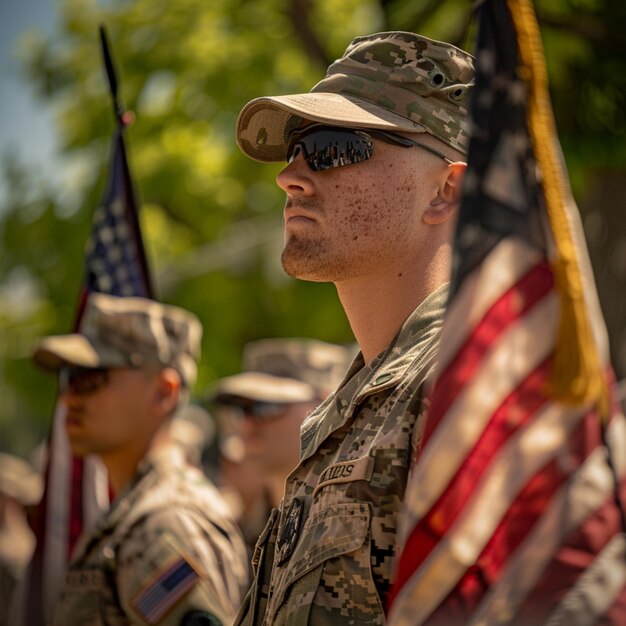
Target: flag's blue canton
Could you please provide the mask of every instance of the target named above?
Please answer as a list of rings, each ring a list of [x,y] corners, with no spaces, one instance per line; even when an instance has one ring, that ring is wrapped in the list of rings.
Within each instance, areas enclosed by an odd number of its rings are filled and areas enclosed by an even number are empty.
[[[95,211],[91,234],[86,244],[85,259],[86,286],[88,290],[120,296],[148,296],[141,258],[142,253],[132,213],[135,209],[130,206],[133,191],[129,188],[130,182],[125,175],[125,166],[123,148],[120,138],[116,138],[115,147],[107,192],[102,205]]]
[[[147,587],[141,593],[133,603],[137,611],[151,624],[156,623],[196,582],[198,575],[188,562],[182,558],[178,560]]]

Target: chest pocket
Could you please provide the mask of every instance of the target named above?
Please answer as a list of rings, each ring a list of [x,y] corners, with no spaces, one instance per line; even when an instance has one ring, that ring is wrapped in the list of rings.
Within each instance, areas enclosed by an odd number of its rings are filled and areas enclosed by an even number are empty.
[[[275,578],[275,583],[269,604],[265,623],[288,626],[308,624],[314,600],[326,567],[331,565],[331,560],[337,568],[337,560],[346,560],[338,568],[348,574],[342,582],[344,589],[340,595],[351,595],[350,590],[344,588],[358,583],[351,578],[355,570],[363,570],[363,575],[371,579],[369,560],[369,547],[368,542],[371,511],[367,504],[359,502],[335,503],[331,508],[312,514],[305,522],[292,555]],[[334,607],[326,607],[332,611]]]
[[[64,626],[70,624],[92,624],[96,626],[104,626],[102,594],[106,589],[107,583],[105,575],[102,571],[94,568],[89,569],[85,568],[78,570],[70,570],[66,575],[65,584],[55,610],[54,621],[55,626]]]

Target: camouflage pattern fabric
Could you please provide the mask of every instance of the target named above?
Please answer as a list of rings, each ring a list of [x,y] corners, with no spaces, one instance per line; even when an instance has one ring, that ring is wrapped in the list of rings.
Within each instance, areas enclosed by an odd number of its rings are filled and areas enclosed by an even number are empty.
[[[253,560],[255,580],[236,621],[239,626],[365,625],[384,625],[384,607],[393,579],[398,548],[396,536],[401,518],[401,506],[412,458],[419,443],[425,405],[424,384],[433,367],[447,295],[447,287],[442,287],[426,299],[407,320],[393,344],[369,366],[364,365],[361,355],[357,356],[342,386],[312,413],[303,424],[301,462],[287,479],[285,494],[279,510],[274,509],[267,525],[257,544]]]
[[[394,31],[355,38],[341,58],[331,64],[324,79],[314,86],[310,93],[257,98],[245,105],[238,118],[236,136],[239,147],[251,158],[265,162],[286,160],[287,142],[290,133],[303,119],[344,127],[369,128],[431,134],[458,151],[466,153],[469,140],[469,125],[468,106],[471,87],[474,82],[474,59],[470,54],[448,43],[433,40],[413,33]]]
[[[246,343],[243,352],[243,370],[247,372],[262,372],[277,377],[290,378],[305,382],[313,388],[317,398],[324,399],[343,379],[349,366],[357,352],[355,347],[335,344],[313,339],[287,338],[268,338]]]
[[[247,584],[247,560],[245,546],[221,496],[208,482],[200,471],[184,464],[180,450],[172,447],[153,454],[142,461],[136,480],[100,521],[94,531],[81,539],[72,558],[54,618],[55,626],[151,624],[178,625],[193,611],[205,612],[224,625],[230,624],[241,602],[242,592]]]
[[[327,397],[337,386],[343,378],[356,353],[356,347],[338,345],[313,339],[291,338],[267,338],[247,343],[243,351],[243,372],[220,380],[212,399],[218,403],[227,403],[234,398],[241,397],[268,402],[291,403],[315,401],[319,402]]]
[[[90,293],[80,325],[80,333],[45,337],[38,345],[33,355],[34,362],[45,369],[55,370],[67,364],[91,368],[136,367],[172,367],[180,373],[183,383],[190,388],[195,382],[201,342],[202,327],[197,317],[187,310],[171,305],[166,305],[146,298],[134,297],[120,297],[98,293]]]

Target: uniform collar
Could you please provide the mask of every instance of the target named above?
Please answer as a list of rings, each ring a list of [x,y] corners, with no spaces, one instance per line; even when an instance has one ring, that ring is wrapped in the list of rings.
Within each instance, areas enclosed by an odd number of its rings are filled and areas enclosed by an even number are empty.
[[[84,532],[76,546],[71,560],[75,561],[88,551],[93,542],[105,535],[123,519],[145,491],[148,482],[157,482],[160,476],[166,476],[177,468],[184,466],[184,453],[177,444],[169,443],[150,451],[142,460],[137,467],[137,471],[134,477],[113,502],[110,509],[102,514],[91,531]]]
[[[433,292],[422,301],[407,319],[390,345],[369,364],[365,364],[362,353],[357,354],[344,379],[335,393],[331,394],[303,423],[301,435],[302,462],[310,457],[328,436],[343,426],[352,416],[358,405],[368,396],[396,386],[418,354],[437,337],[440,331],[447,301],[449,284],[445,284]]]

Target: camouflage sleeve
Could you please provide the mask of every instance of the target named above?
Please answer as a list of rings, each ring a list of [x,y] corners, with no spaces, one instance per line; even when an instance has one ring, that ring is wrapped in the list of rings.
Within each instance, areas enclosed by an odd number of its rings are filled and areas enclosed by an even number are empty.
[[[247,582],[247,558],[244,544],[236,529],[231,526],[217,527],[194,511],[177,508],[148,516],[134,526],[120,548],[117,573],[117,586],[121,606],[134,624],[149,625],[210,624],[214,626],[231,624],[240,604]]]

